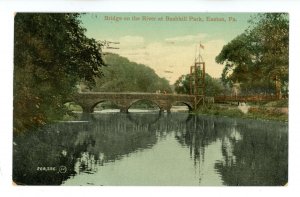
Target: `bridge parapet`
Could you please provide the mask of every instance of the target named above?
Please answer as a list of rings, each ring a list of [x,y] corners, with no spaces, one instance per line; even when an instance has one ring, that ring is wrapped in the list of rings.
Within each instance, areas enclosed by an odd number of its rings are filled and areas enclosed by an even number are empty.
[[[147,100],[151,101],[157,105],[161,111],[167,110],[165,111],[169,111],[174,103],[179,102],[186,104],[189,108],[191,110],[195,109],[195,96],[190,95],[170,94],[148,93],[123,92],[118,93],[114,92],[86,92],[84,93],[79,93],[73,97],[74,101],[82,107],[84,112],[89,113],[93,112],[95,106],[99,103],[106,101],[110,101],[118,106],[121,112],[127,112],[131,105],[136,102],[142,100]]]

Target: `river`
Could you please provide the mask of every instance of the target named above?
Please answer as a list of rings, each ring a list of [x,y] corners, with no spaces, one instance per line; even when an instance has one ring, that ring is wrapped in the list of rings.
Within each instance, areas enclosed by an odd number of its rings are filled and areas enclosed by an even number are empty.
[[[177,112],[169,114],[154,112],[127,113],[97,113],[87,116],[83,116],[76,121],[62,122],[46,126],[36,131],[31,131],[14,137],[13,154],[13,179],[17,184],[34,185],[96,185],[113,186],[122,185],[137,186],[142,185],[149,186],[218,186],[225,185],[229,186],[250,185],[285,185],[288,180],[288,124],[281,122],[264,121],[199,115]]]

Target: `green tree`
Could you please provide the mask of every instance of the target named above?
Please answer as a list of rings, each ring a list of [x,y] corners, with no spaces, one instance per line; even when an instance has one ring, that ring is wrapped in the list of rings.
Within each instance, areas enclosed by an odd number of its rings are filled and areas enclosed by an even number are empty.
[[[90,87],[95,83],[94,77],[101,75],[100,67],[104,64],[100,52],[99,44],[93,39],[85,37],[85,29],[80,26],[80,14],[36,13],[17,13],[15,17],[14,52],[14,131],[23,131],[32,127],[38,126],[54,120],[60,119],[67,111],[63,104],[67,98],[77,91],[75,85],[81,80],[85,80]]]
[[[267,79],[273,80],[275,87],[276,94],[280,97],[282,91],[287,91],[288,83],[288,79],[289,49],[288,51],[289,43],[289,25],[288,14],[284,13],[270,13],[266,14],[259,14],[249,22],[253,25],[253,29],[251,32],[256,40],[260,45],[260,47],[263,53],[261,57],[261,63],[264,67],[263,68],[263,72]]]
[[[208,96],[214,96],[222,94],[225,90],[224,86],[222,85],[221,80],[214,78],[213,78],[208,74],[206,72],[205,79],[205,95]],[[176,93],[181,94],[190,94],[190,80],[193,80],[190,74],[186,74],[179,77],[174,84]],[[198,92],[202,92],[200,88]]]
[[[102,92],[126,92],[124,91],[133,92],[155,92],[158,90],[165,91],[171,93],[172,91],[168,81],[164,78],[160,78],[155,72],[154,70],[142,64],[138,64],[130,61],[126,58],[118,55],[109,53],[105,55],[104,59],[107,67],[103,68],[103,78],[96,77],[96,86],[91,89],[91,91]]]
[[[288,36],[289,28],[288,15],[284,13],[267,13],[265,14],[259,14],[255,16],[249,21],[250,27],[243,33],[224,46],[221,52],[216,58],[216,62],[225,65],[222,75],[222,83],[231,85],[236,82],[241,83],[241,88],[244,93],[274,93],[281,94],[281,90],[287,92],[288,82]]]

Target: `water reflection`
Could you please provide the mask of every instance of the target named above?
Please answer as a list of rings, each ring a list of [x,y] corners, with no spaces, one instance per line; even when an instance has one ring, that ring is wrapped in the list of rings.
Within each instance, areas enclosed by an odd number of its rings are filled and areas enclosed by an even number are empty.
[[[287,125],[283,123],[233,119],[191,115],[187,113],[173,113],[169,114],[161,113],[131,113],[127,114],[115,113],[108,113],[82,117],[90,121],[73,122],[63,122],[48,126],[44,128],[14,137],[13,179],[17,184],[39,185],[181,185],[284,185],[287,181],[287,156],[288,144]]]
[[[223,159],[219,161],[215,164],[215,167],[222,176],[223,181],[227,185],[286,185],[288,178],[288,144],[287,126],[276,123],[268,123],[258,124],[254,121],[252,121],[247,124],[238,124],[232,129],[232,135],[227,135],[222,138],[222,151]]]

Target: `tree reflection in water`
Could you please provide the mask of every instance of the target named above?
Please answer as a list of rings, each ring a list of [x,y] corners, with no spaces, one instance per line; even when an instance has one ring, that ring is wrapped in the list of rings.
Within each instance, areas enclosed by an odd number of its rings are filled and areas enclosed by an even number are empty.
[[[81,173],[91,174],[96,173],[102,166],[131,155],[151,148],[160,141],[165,139],[168,133],[174,133],[176,141],[184,148],[188,147],[195,168],[205,161],[205,149],[211,144],[218,142],[222,145],[220,150],[214,150],[222,153],[223,158],[215,162],[215,173],[220,174],[224,185],[281,185],[287,182],[287,129],[285,124],[246,120],[200,116],[195,116],[183,113],[159,114],[138,114],[132,113],[128,114],[113,113],[109,114],[96,114],[92,117],[83,117],[89,122],[66,122],[50,125],[37,131],[28,132],[14,137],[13,179],[17,184],[38,185],[60,185],[67,179]],[[55,170],[48,170],[39,167],[55,167]],[[270,128],[270,125],[275,125],[276,131]],[[65,166],[66,172],[60,169]]]
[[[215,166],[216,170],[221,174],[225,185],[255,185],[259,186],[268,185],[285,185],[288,180],[288,139],[287,126],[274,122],[272,123],[258,123],[254,121],[244,121],[244,125],[240,123],[231,129],[240,135],[229,135],[222,138],[222,148],[223,160],[216,163]],[[277,131],[274,130],[275,127]]]
[[[132,120],[145,122],[142,124],[138,124],[133,121],[129,121],[128,114],[100,114],[95,117],[91,117],[90,122],[66,122],[47,126],[36,131],[32,131],[14,137],[13,168],[13,179],[17,184],[38,185],[60,185],[65,180],[78,173],[93,173],[97,172],[97,168],[105,163],[114,161],[136,151],[140,151],[151,147],[157,142],[156,132],[156,128],[152,127],[151,123],[147,123],[149,119],[153,119],[153,114],[138,116],[131,115]],[[65,166],[68,170],[62,174],[59,170],[61,166]],[[158,114],[155,114],[154,119],[157,119]]]
[[[190,154],[194,161],[195,166],[200,165],[204,163],[205,147],[214,142],[221,140],[222,145],[221,151],[224,158],[216,162],[215,167],[216,171],[221,175],[224,185],[283,185],[287,183],[288,177],[288,142],[287,125],[276,122],[267,122],[252,120],[246,120],[223,118],[194,116],[192,120],[187,125],[186,132],[181,132],[177,133],[176,137],[179,143],[190,147]]]

